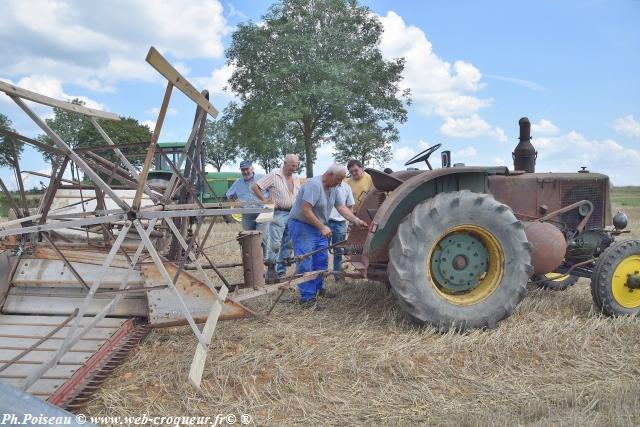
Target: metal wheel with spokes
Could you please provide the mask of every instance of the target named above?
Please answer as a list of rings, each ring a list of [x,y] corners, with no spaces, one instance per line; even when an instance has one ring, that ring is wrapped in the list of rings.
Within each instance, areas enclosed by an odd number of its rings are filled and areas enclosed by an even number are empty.
[[[526,293],[526,284],[532,271],[530,264],[531,245],[527,241],[524,228],[508,207],[496,201],[491,195],[465,191],[441,193],[415,207],[411,214],[402,221],[390,246],[388,270],[390,282],[401,306],[416,320],[433,325],[441,331],[453,327],[461,329],[496,327],[497,322],[508,316]]]
[[[615,243],[605,250],[598,259],[591,282],[591,286],[594,303],[599,311],[609,316],[632,315],[640,315],[640,240],[627,240]]]

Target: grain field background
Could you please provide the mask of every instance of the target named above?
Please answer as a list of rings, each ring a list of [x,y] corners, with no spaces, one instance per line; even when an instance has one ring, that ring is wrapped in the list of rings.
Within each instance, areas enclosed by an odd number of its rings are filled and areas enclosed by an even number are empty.
[[[187,326],[154,330],[104,384],[84,413],[92,415],[124,416],[148,414],[170,416],[181,415],[250,414],[255,425],[593,425],[640,425],[640,318],[604,318],[594,311],[587,279],[582,280],[565,292],[551,292],[530,285],[527,296],[514,313],[494,330],[440,334],[429,328],[417,326],[407,319],[383,285],[362,280],[349,280],[344,284],[328,283],[340,295],[326,303],[328,309],[318,312],[303,311],[295,304],[279,303],[269,318],[221,322],[217,328],[203,378],[202,392],[185,383],[196,342]],[[234,239],[240,227],[216,223],[214,238],[208,252],[217,263],[239,259],[239,248]],[[636,190],[624,194],[614,193],[614,209],[628,212],[632,233],[622,238],[640,238],[640,196]],[[264,313],[275,297],[263,297],[247,304],[254,310]],[[231,281],[241,281],[241,270],[230,273]]]

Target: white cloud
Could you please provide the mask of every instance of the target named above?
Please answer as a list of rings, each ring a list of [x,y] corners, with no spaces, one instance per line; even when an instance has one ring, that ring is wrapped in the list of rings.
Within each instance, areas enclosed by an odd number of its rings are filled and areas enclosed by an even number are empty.
[[[396,149],[394,153],[394,159],[396,160],[403,161],[407,161],[417,153],[410,147],[404,146]]]
[[[454,158],[462,157],[463,158],[472,158],[476,156],[477,152],[475,148],[473,147],[467,147],[467,148],[459,150],[453,153]]]
[[[508,142],[504,132],[501,128],[492,126],[482,119],[476,114],[471,115],[473,116],[460,118],[447,118],[444,123],[440,128],[440,132],[447,136],[457,138],[474,138],[483,136],[487,136],[501,142]]]
[[[517,85],[536,91],[541,92],[546,91],[545,87],[537,83],[528,80],[517,78],[497,75],[487,74],[483,76],[485,77],[503,81]]]
[[[406,59],[405,69],[403,74],[404,79],[401,83],[402,87],[411,89],[413,99],[420,111],[428,115],[435,114],[442,117],[458,116],[471,114],[486,106],[490,105],[493,100],[478,98],[469,94],[479,91],[484,85],[481,81],[482,76],[479,70],[472,64],[459,60],[452,64],[440,58],[434,53],[431,42],[427,38],[423,30],[415,26],[407,26],[401,17],[393,11],[389,11],[386,16],[380,16],[384,29],[380,47],[384,57],[388,59],[402,57]]]
[[[629,137],[640,138],[640,122],[636,121],[632,115],[627,115],[627,116],[615,119],[613,127],[615,131],[621,134]]]
[[[0,79],[16,86],[56,99],[66,101],[70,101],[76,98],[84,102],[86,107],[101,110],[106,110],[106,105],[85,96],[66,94],[63,90],[63,86],[61,81],[55,77],[44,75],[31,75],[22,78],[15,83],[8,79]],[[36,111],[41,114],[44,112],[50,113],[50,109],[39,104],[29,103],[32,105],[37,105]],[[9,98],[3,93],[0,98],[11,102]]]
[[[243,20],[247,19],[248,18],[246,14],[236,8],[232,3],[228,2],[226,4],[228,11],[227,16],[230,18],[235,16]]]
[[[92,90],[113,90],[113,83],[122,80],[154,80],[158,75],[144,60],[147,51],[152,44],[161,52],[178,60],[192,58],[222,58],[224,49],[222,39],[230,30],[223,16],[222,6],[218,0],[194,0],[187,2],[171,1],[163,2],[161,6],[153,0],[114,0],[107,2],[85,2],[69,0],[50,1],[42,0],[32,0],[28,2],[17,0],[8,0],[0,3],[0,14],[3,18],[3,24],[0,28],[0,52],[4,53],[0,66],[0,74],[11,76],[21,76],[34,73],[51,76],[65,83],[74,83]],[[188,67],[178,61],[178,67],[183,71],[188,71]]]
[[[494,157],[494,163],[499,166],[506,166],[507,164],[507,163],[504,159],[500,157],[496,157],[495,159]]]
[[[335,147],[333,143],[329,142],[322,145],[317,149],[317,156],[318,160],[331,160],[330,164],[333,160],[335,156]]]
[[[234,69],[233,65],[226,65],[226,64],[220,68],[213,70],[210,76],[204,77],[194,77],[190,79],[197,86],[209,91],[210,96],[210,100],[214,101],[214,97],[232,98],[232,93],[225,90],[225,89],[232,74]]]
[[[147,109],[145,112],[147,115],[157,117],[159,113],[160,109],[159,107],[152,107],[154,108]],[[178,111],[177,109],[172,107],[168,107],[167,110],[166,115],[169,116],[173,116],[177,115]]]
[[[531,126],[532,134],[534,137],[546,135],[555,135],[559,131],[558,127],[554,125],[551,121],[545,119],[541,119],[538,123],[532,123]]]
[[[537,170],[544,171],[577,171],[579,167],[586,166],[593,172],[599,172],[607,174],[616,185],[640,185],[640,170],[636,167],[640,160],[640,149],[626,147],[611,139],[597,140],[591,140],[574,130],[563,135],[552,137],[545,137],[534,139],[534,146],[538,151]]]
[[[142,125],[147,125],[152,132],[153,132],[155,128],[156,122],[152,120],[146,120],[141,122]]]

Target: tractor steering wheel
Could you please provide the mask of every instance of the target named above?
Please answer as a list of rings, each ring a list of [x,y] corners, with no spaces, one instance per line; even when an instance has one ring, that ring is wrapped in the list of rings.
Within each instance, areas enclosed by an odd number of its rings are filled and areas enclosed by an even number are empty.
[[[433,169],[428,160],[428,159],[434,152],[440,148],[442,144],[437,144],[432,146],[421,152],[406,162],[404,166],[407,166],[424,160],[431,171]]]

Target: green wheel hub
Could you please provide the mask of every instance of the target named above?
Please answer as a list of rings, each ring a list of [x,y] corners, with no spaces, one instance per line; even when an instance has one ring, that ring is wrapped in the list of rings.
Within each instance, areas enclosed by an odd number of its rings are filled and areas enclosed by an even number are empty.
[[[455,233],[447,236],[439,242],[431,257],[431,271],[436,282],[447,291],[453,293],[469,291],[478,285],[488,266],[488,254],[487,250],[479,239],[467,233]]]

